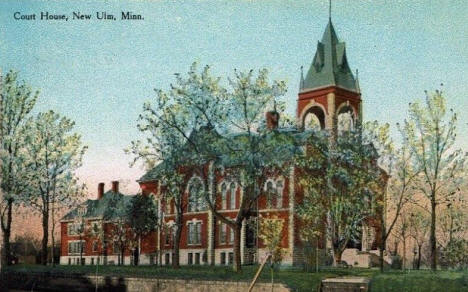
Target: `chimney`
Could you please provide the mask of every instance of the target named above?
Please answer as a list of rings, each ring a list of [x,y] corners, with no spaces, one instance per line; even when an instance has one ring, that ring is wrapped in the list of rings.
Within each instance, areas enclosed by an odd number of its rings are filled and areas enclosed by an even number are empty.
[[[101,183],[98,184],[98,200],[102,199],[104,192],[104,186],[105,184],[101,182]]]
[[[119,192],[119,181],[112,181],[112,192],[117,193]]]
[[[279,120],[279,113],[275,111],[269,111],[265,113],[266,119],[266,123],[267,127],[269,130],[273,130],[278,128]]]

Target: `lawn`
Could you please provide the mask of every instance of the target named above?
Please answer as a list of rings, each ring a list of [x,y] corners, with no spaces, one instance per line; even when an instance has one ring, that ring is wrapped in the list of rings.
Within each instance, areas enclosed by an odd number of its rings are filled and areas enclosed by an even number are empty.
[[[381,274],[377,269],[323,269],[319,273],[305,272],[300,269],[282,269],[275,273],[275,282],[282,282],[297,291],[316,291],[322,279],[331,277],[350,276],[365,276],[371,278],[371,292],[388,291],[422,291],[426,292],[435,291],[451,292],[468,291],[468,271],[439,271],[435,273],[428,271],[391,271]],[[257,269],[257,266],[244,266],[242,272],[236,274],[228,267],[218,267],[200,266],[182,267],[177,270],[170,268],[151,266],[99,266],[99,274],[111,276],[149,277],[207,280],[230,281],[251,281]],[[97,266],[65,266],[47,267],[36,265],[19,265],[6,268],[7,271],[24,272],[43,272],[63,274],[95,274]],[[270,268],[265,268],[260,277],[260,282],[270,282]]]

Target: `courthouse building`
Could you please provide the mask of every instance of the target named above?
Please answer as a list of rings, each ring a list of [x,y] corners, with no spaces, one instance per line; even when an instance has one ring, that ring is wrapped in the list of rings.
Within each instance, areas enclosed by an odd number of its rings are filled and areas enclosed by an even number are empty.
[[[305,142],[312,132],[311,127],[318,124],[324,130],[332,131],[337,128],[340,115],[345,113],[355,121],[361,119],[361,94],[357,78],[351,70],[347,59],[345,43],[339,40],[330,19],[325,29],[322,40],[318,42],[316,51],[307,73],[300,76],[300,85],[296,107],[297,129],[277,129],[277,121],[272,120],[266,121],[269,127],[285,135],[289,135],[297,141],[298,147],[303,147]],[[183,198],[187,203],[183,213],[183,220],[180,247],[180,263],[188,265],[200,265],[213,263],[217,265],[227,265],[233,262],[233,232],[228,226],[217,219],[198,196],[200,192],[218,192],[215,197],[213,193],[209,196],[220,198],[217,204],[218,212],[228,217],[235,218],[241,199],[245,190],[240,187],[239,178],[225,175],[226,171],[222,172],[212,169],[208,164],[202,168],[211,180],[212,188],[204,190],[202,179],[196,172],[184,173],[187,182]],[[130,197],[119,193],[118,182],[113,182],[112,189],[104,193],[104,183],[98,186],[98,200],[88,200],[85,204],[66,215],[61,221],[62,235],[61,264],[77,264],[82,257],[86,264],[95,264],[99,261],[110,264],[117,264],[119,260],[114,244],[107,238],[105,246],[97,239],[76,229],[78,219],[85,222],[86,229],[98,223],[105,231],[111,229],[113,220],[123,214],[122,208],[126,205]],[[273,170],[265,174],[266,181],[262,188],[263,193],[258,200],[254,213],[266,217],[275,216],[283,220],[283,236],[281,245],[287,252],[282,264],[298,265],[303,262],[303,250],[300,238],[301,223],[297,215],[297,210],[302,201],[302,189],[299,183],[300,170],[286,163],[294,158],[293,150],[290,155],[286,154],[281,158],[288,167],[280,172]],[[165,199],[164,188],[157,177],[163,162],[138,180],[143,195],[152,196],[156,201],[165,226],[141,240],[140,245],[139,260],[140,264],[154,264],[171,265],[175,215],[174,203]],[[378,238],[380,233],[378,219],[369,217],[363,229],[361,240],[352,241],[343,255],[343,260],[352,265],[369,266],[379,243]],[[258,227],[256,215],[242,224],[241,239],[241,260],[243,264],[255,263],[267,253],[262,242],[256,235]],[[129,250],[125,252],[125,265],[132,262],[132,254]],[[81,243],[85,247],[80,257]]]

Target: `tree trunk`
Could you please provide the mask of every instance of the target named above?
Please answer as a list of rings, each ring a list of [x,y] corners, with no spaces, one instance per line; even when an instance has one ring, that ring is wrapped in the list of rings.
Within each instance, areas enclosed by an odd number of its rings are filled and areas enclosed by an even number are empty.
[[[319,267],[319,237],[316,237],[316,241],[315,256],[315,272],[318,273]]]
[[[47,211],[44,211],[42,215],[42,227],[43,231],[42,246],[41,262],[42,266],[47,264],[48,252],[48,231],[49,215]],[[80,262],[81,260],[81,254],[80,256]]]
[[[13,201],[8,199],[7,204],[8,204],[7,209],[7,221],[5,227],[2,221],[3,243],[2,255],[1,258],[2,262],[1,266],[6,266],[11,264],[11,248],[10,241],[11,233],[12,215],[12,211]],[[3,220],[3,218],[0,219]]]
[[[421,259],[421,253],[422,245],[418,244],[418,256],[417,263],[417,267],[418,271],[420,269]]]
[[[384,242],[384,238],[382,238],[382,241],[379,247],[379,260],[380,272],[384,272],[384,248],[385,244]]]
[[[342,260],[342,256],[343,250],[339,249],[337,249],[333,248],[333,267],[338,267]]]
[[[176,213],[176,227],[173,246],[173,251],[172,266],[177,269],[180,268],[180,261],[179,256],[180,242],[183,224],[182,223],[182,215],[179,211],[177,215]]]
[[[51,217],[52,221],[51,236],[52,247],[51,252],[52,262],[52,266],[55,266],[55,238],[54,234],[55,228],[54,209],[54,204],[52,204]]]
[[[437,257],[436,236],[436,209],[435,194],[433,191],[431,198],[431,225],[430,236],[431,256],[431,268],[434,272],[437,268]]]
[[[234,243],[233,247],[234,257],[233,269],[236,273],[241,271],[241,256],[240,252],[241,240],[240,241],[242,224],[237,224],[237,222],[234,226]]]
[[[379,260],[380,272],[384,272],[384,251],[386,247],[386,242],[388,234],[386,228],[385,219],[386,205],[385,205],[384,206],[381,211],[381,229],[380,233],[381,237],[379,249]],[[385,200],[386,200],[386,191],[384,194],[384,200]],[[385,201],[384,201],[384,205],[385,203]],[[391,225],[390,230],[392,226]]]
[[[403,270],[406,270],[406,238],[404,234],[403,237],[403,255],[402,266]]]

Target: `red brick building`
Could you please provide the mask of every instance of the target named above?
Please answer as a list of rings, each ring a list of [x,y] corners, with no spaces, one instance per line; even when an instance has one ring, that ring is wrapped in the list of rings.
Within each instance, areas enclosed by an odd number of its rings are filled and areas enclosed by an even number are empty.
[[[345,44],[339,41],[330,19],[306,76],[301,74],[300,86],[297,103],[297,117],[298,129],[277,129],[286,135],[290,135],[299,141],[306,139],[311,132],[309,128],[317,125],[326,130],[336,132],[342,112],[347,113],[354,121],[361,118],[361,95],[357,78],[353,74],[347,61]],[[233,260],[233,233],[231,229],[216,218],[196,195],[204,185],[196,172],[185,171],[187,184],[184,195],[186,201],[183,218],[180,248],[180,264],[213,264],[221,265],[230,264]],[[264,193],[258,201],[256,208],[261,216],[276,216],[283,220],[283,232],[282,247],[288,251],[282,263],[288,264],[300,264],[302,260],[302,246],[300,240],[300,220],[296,217],[297,209],[302,200],[302,192],[298,182],[300,170],[290,166],[286,171],[265,173],[266,181],[262,188]],[[96,263],[98,254],[106,253],[106,263],[117,263],[119,259],[109,242],[105,247],[91,236],[80,236],[74,228],[77,218],[85,218],[87,228],[93,224],[101,224],[105,233],[112,227],[112,216],[105,217],[105,209],[116,203],[124,205],[127,198],[118,192],[118,183],[114,182],[112,190],[104,194],[103,183],[98,186],[98,200],[88,200],[83,208],[74,210],[62,219],[62,243],[61,264],[73,264],[79,262],[79,242],[84,242],[84,256],[86,265]],[[142,194],[152,196],[158,203],[159,212],[166,226],[140,241],[140,264],[172,264],[173,230],[175,215],[174,204],[164,198],[164,190],[157,178],[159,165],[139,179]],[[236,178],[226,176],[225,172],[217,171],[206,165],[203,169],[215,187],[202,191],[211,193],[216,192],[218,197],[217,208],[220,213],[235,218],[243,191]],[[266,253],[263,245],[256,235],[257,221],[255,217],[243,222],[241,234],[241,260],[243,264],[254,263]],[[354,247],[364,250],[376,249],[379,230],[376,221],[369,220],[369,226],[365,226],[361,242],[354,242]],[[347,260],[347,254],[352,257],[348,260],[363,266],[368,259],[355,259],[359,252],[355,251],[343,254],[343,260]],[[126,251],[125,263],[131,263],[130,251]],[[293,156],[280,158],[286,161]],[[268,196],[272,193],[277,196]]]

